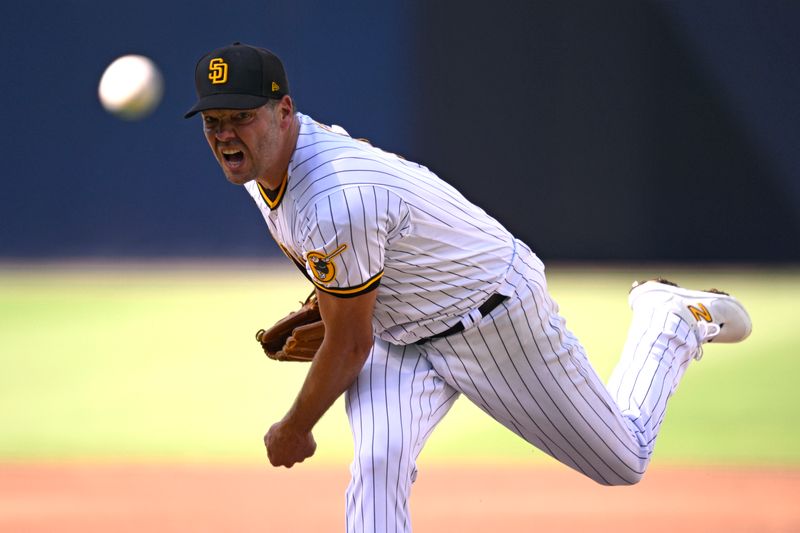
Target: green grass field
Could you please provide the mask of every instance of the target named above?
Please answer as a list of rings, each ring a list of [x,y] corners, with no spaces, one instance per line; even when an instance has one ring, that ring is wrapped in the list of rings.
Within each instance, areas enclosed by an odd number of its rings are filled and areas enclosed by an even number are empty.
[[[268,361],[254,339],[254,332],[294,308],[311,288],[292,267],[263,264],[77,264],[0,266],[0,461],[145,461],[264,462],[261,438],[268,426],[282,416],[302,381],[306,365]],[[607,378],[621,350],[629,318],[626,296],[631,279],[662,274],[688,286],[702,288],[712,284],[731,291],[745,303],[754,321],[754,334],[742,345],[708,345],[703,361],[692,366],[672,402],[656,451],[656,463],[800,465],[800,389],[795,382],[800,373],[800,358],[795,354],[800,337],[800,270],[685,268],[592,269],[554,265],[548,270],[551,290],[571,328],[584,343],[600,375]],[[461,399],[431,438],[421,461],[548,462],[547,458]],[[314,431],[319,445],[316,463],[350,461],[349,430],[340,399]]]

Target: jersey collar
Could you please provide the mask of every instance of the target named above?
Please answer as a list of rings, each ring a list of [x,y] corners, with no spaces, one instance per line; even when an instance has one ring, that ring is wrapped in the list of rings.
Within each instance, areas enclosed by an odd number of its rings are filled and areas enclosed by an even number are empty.
[[[270,209],[271,210],[275,210],[279,205],[284,196],[286,190],[288,179],[288,171],[287,171],[277,191],[270,190],[263,188],[260,183],[256,182],[257,186],[262,198]]]

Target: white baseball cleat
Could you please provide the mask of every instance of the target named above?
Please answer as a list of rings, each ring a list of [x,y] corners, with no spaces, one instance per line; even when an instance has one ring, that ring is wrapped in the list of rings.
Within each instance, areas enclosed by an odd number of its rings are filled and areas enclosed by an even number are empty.
[[[751,320],[743,305],[732,296],[716,289],[701,291],[681,288],[676,284],[661,278],[634,283],[629,294],[629,303],[632,309],[645,305],[652,306],[669,304],[675,306],[676,312],[691,324],[696,324],[696,331],[700,344],[708,342],[723,343],[734,343],[742,341],[749,336],[752,330]]]

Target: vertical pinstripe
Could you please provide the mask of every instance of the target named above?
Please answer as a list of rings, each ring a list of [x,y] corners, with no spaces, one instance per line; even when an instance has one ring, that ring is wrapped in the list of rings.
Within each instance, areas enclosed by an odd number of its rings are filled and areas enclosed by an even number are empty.
[[[356,381],[346,394],[345,404],[354,440],[354,458],[351,468],[351,483],[347,490],[347,532],[410,532],[409,501],[411,484],[416,475],[416,460],[427,438],[458,397],[458,393],[438,376],[417,345],[398,346],[377,339],[369,358]]]
[[[255,181],[244,185],[258,206],[274,238],[305,271],[319,289],[340,295],[352,295],[376,288],[375,279],[381,279],[375,306],[374,321],[376,336],[396,344],[408,344],[447,329],[495,291],[505,274],[513,250],[513,237],[498,221],[467,200],[457,190],[424,167],[328,128],[299,113],[300,130],[296,147],[289,165],[284,194],[268,204]],[[307,259],[310,252],[317,259],[334,253],[335,276],[319,276]]]
[[[544,275],[534,255],[522,246],[521,257],[514,263],[514,295],[478,325],[459,334],[423,345],[427,357],[442,377],[501,423],[553,457],[603,484],[623,484],[637,482],[646,469],[666,405],[698,345],[687,324],[678,316],[667,312],[635,314],[621,360],[608,387],[604,386],[589,362],[582,347],[567,329],[547,291]]]
[[[457,334],[420,345],[398,346],[378,340],[366,366],[347,394],[347,410],[356,445],[347,503],[347,532],[411,531],[408,502],[416,459],[424,443],[460,393],[465,395],[489,415],[539,449],[603,485],[635,484],[647,468],[668,401],[698,346],[687,324],[678,315],[665,311],[635,313],[620,361],[607,387],[601,382],[578,340],[569,332],[548,292],[540,261],[522,244],[508,280],[513,296],[476,325]]]
[[[343,297],[377,289],[373,323],[376,339],[366,364],[344,398],[354,443],[351,481],[346,494],[346,526],[349,533],[410,531],[409,500],[418,454],[439,422],[461,393],[506,427],[547,454],[603,485],[637,483],[648,466],[669,400],[698,347],[695,335],[681,317],[667,310],[636,309],[619,363],[606,388],[589,362],[582,346],[567,328],[548,292],[542,263],[523,243],[515,240],[502,225],[424,167],[337,133],[298,113],[301,126],[297,145],[289,166],[283,195],[267,202],[256,184],[246,184],[276,240],[321,290]],[[509,297],[476,325],[465,318],[495,292]],[[412,343],[445,330],[460,321],[466,326],[462,332],[417,345]]]

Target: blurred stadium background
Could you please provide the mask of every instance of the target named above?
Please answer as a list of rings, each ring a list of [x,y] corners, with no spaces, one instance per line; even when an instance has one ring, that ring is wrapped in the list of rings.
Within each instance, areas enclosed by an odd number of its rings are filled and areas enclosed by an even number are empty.
[[[504,222],[548,260],[796,262],[800,257],[800,70],[799,3],[786,1],[642,0],[535,2],[502,0],[490,6],[473,0],[352,2],[274,1],[123,2],[38,0],[31,2],[5,2],[0,10],[3,22],[5,120],[0,135],[5,156],[0,193],[0,258],[106,257],[267,257],[277,253],[247,195],[224,181],[203,141],[199,121],[181,118],[194,99],[192,79],[195,61],[207,50],[238,40],[271,48],[284,59],[298,108],[323,122],[341,124],[351,133],[431,167]],[[97,100],[98,79],[110,61],[128,52],[148,55],[162,68],[166,83],[165,100],[153,115],[139,123],[125,123],[103,112]]]

